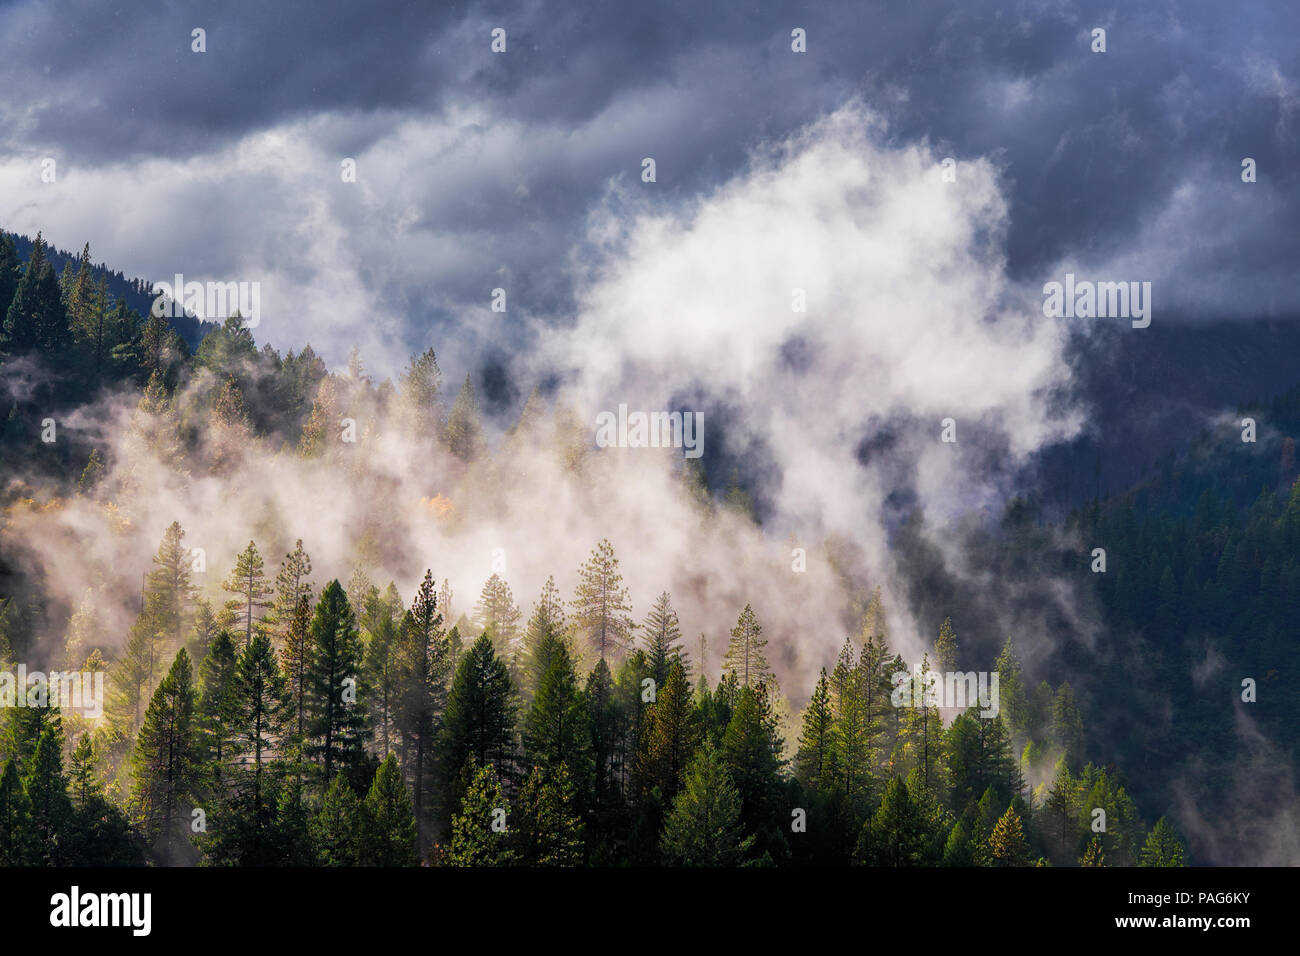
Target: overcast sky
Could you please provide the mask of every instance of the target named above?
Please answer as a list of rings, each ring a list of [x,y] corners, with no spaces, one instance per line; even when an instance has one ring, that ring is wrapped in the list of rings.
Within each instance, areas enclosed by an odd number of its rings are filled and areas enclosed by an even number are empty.
[[[540,329],[572,323],[583,277],[602,252],[591,231],[629,203],[665,212],[690,210],[742,175],[756,154],[850,102],[881,118],[884,146],[926,146],[937,156],[991,164],[1008,209],[1001,244],[1009,280],[1033,292],[1069,268],[1104,279],[1153,281],[1156,322],[1299,313],[1300,62],[1295,55],[1300,6],[1293,2],[965,2],[661,3],[269,2],[113,4],[88,0],[0,3],[0,229],[36,233],[69,250],[89,241],[96,260],[142,277],[262,281],[263,320],[255,335],[284,350],[309,341],[333,363],[359,344],[375,371],[388,375],[408,352],[433,344],[452,370],[533,348]],[[505,317],[488,309],[495,286],[509,290]],[[1240,181],[1244,157],[1257,160],[1258,183]],[[656,159],[657,183],[641,183],[642,158]],[[807,53],[791,52],[791,29],[806,29]],[[489,50],[494,27],[506,29],[506,53]],[[1094,27],[1106,28],[1106,53],[1091,52]],[[206,30],[206,53],[191,52],[193,28]],[[40,181],[45,157],[57,160],[56,182]],[[342,182],[343,159],[357,162],[357,183]]]

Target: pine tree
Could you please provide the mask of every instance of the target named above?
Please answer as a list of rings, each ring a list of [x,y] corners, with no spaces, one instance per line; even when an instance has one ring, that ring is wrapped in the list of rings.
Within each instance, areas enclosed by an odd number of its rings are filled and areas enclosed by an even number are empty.
[[[538,387],[534,387],[527,398],[516,422],[510,429],[508,434],[512,451],[517,451],[522,443],[527,442],[543,441],[546,439],[541,434],[545,405]]]
[[[12,605],[11,599],[0,599],[0,666],[9,663],[13,657],[13,652],[9,636]]]
[[[880,587],[875,587],[864,613],[860,637],[863,651],[870,642],[881,648],[887,648],[888,634],[887,616],[883,604]]]
[[[723,738],[721,751],[742,801],[742,817],[746,831],[756,835],[759,849],[772,853],[774,858],[786,852],[779,820],[783,790],[780,779],[783,743],[777,732],[764,684],[756,687],[742,687]]]
[[[761,682],[772,674],[771,669],[763,652],[768,641],[761,636],[762,630],[750,605],[746,604],[739,617],[736,626],[730,631],[731,637],[723,662],[723,669],[735,674],[742,688],[748,688]]]
[[[451,624],[456,619],[452,611],[452,600],[453,592],[448,579],[445,578],[439,590],[437,601],[437,606],[443,618],[444,626]],[[449,662],[453,674],[456,665],[460,647],[453,646]]]
[[[99,610],[94,591],[87,588],[68,621],[64,642],[63,667],[67,672],[77,670],[85,658],[87,645],[98,643],[99,634],[98,629]]]
[[[1000,709],[1012,733],[1028,731],[1029,710],[1024,678],[1019,659],[1014,650],[1012,639],[1008,636],[996,662],[996,667],[999,677],[999,687]]]
[[[17,284],[0,331],[0,350],[10,354],[21,354],[34,351],[58,355],[71,344],[72,338],[57,276],[46,255],[46,245],[39,232],[26,268]]]
[[[180,843],[186,842],[185,831],[189,806],[199,783],[198,747],[195,723],[195,696],[191,664],[184,648],[178,652],[169,672],[154,693],[138,737],[133,757],[134,785],[132,799],[139,825],[158,858],[164,863],[172,863]]]
[[[980,734],[980,752],[978,770],[981,785],[995,787],[1003,800],[1009,800],[1021,794],[1024,789],[1024,782],[1017,759],[1013,754],[1010,734],[1000,714],[991,718],[977,717]]]
[[[357,795],[341,774],[333,778],[325,794],[320,809],[309,821],[310,842],[315,848],[320,865],[327,866],[353,867],[361,864],[365,850],[365,811]]]
[[[901,739],[902,753],[907,765],[921,770],[922,783],[928,792],[933,792],[940,782],[938,767],[941,750],[942,718],[934,702],[936,695],[936,682],[942,682],[942,675],[930,669],[928,654],[924,654],[920,668],[911,677],[910,702],[905,709]]]
[[[66,299],[66,310],[69,324],[75,338],[93,348],[96,337],[95,306],[95,293],[93,271],[90,260],[89,245],[87,242],[77,260],[77,266]]]
[[[223,630],[214,640],[199,668],[199,691],[196,707],[196,731],[202,757],[206,785],[218,794],[223,792],[233,758],[237,722],[241,708],[238,698],[238,658],[233,640]]]
[[[1146,867],[1181,867],[1186,865],[1184,861],[1184,849],[1173,828],[1168,822],[1166,818],[1162,816],[1151,830],[1141,851],[1139,866]]]
[[[1073,692],[1067,681],[1058,689],[1052,704],[1051,716],[1052,736],[1064,751],[1064,758],[1069,765],[1077,767],[1082,762],[1084,737],[1082,717],[1074,701]]]
[[[366,682],[372,694],[372,708],[375,735],[385,756],[393,751],[393,745],[400,740],[401,732],[398,719],[402,709],[402,695],[404,688],[402,629],[412,626],[404,617],[401,625],[394,619],[395,613],[401,613],[399,599],[392,605],[373,590],[365,605],[362,628],[365,646],[365,666]]]
[[[275,749],[280,743],[285,726],[288,699],[287,682],[278,665],[269,637],[261,633],[245,649],[238,662],[235,683],[235,699],[237,703],[235,748],[231,757],[238,756],[245,767],[252,760],[250,805],[253,813],[259,819],[272,814],[272,805],[267,799],[264,778],[264,754]]]
[[[196,590],[191,582],[191,552],[183,545],[184,532],[178,522],[173,521],[166,531],[153,559],[154,569],[148,573],[145,588],[146,611],[151,615],[156,631],[164,635],[168,650],[179,647],[190,625],[190,607],[194,600]]]
[[[475,620],[480,630],[490,636],[498,654],[507,660],[517,652],[516,641],[519,635],[519,622],[521,614],[515,605],[509,585],[495,573],[485,583],[475,608]]]
[[[577,799],[574,784],[565,763],[561,762],[548,767],[535,766],[520,789],[513,833],[516,857],[521,864],[532,866],[576,866],[582,864],[584,852],[584,825],[576,809]]]
[[[106,471],[103,458],[98,449],[92,449],[78,482],[78,494],[88,498],[93,497],[97,487],[103,479]]]
[[[254,362],[258,355],[252,332],[237,310],[233,315],[226,316],[214,330],[204,337],[195,356],[195,364],[211,371],[218,380],[225,378],[233,373],[242,372],[246,364]]]
[[[648,704],[645,681],[649,678],[649,665],[644,651],[638,649],[624,659],[615,677],[613,698],[616,714],[616,742],[615,751],[619,785],[623,793],[627,792],[634,763],[636,749],[642,733]]]
[[[980,716],[978,707],[973,706],[956,718],[943,736],[943,758],[946,763],[950,786],[950,798],[953,806],[960,808],[976,802],[986,789],[993,788],[1003,804],[1022,791],[1022,783],[1016,761],[1010,750],[1010,741],[1000,716],[989,718]]]
[[[414,432],[420,435],[435,436],[439,415],[441,375],[433,348],[428,348],[418,356],[412,355],[407,369],[403,374],[400,383],[402,401],[411,420]]]
[[[447,761],[445,772],[448,778],[454,778],[470,757],[478,767],[491,767],[494,778],[509,776],[513,754],[513,729],[516,710],[510,678],[506,666],[495,653],[490,638],[484,633],[464,655],[456,673],[446,705],[444,755]]]
[[[975,856],[971,838],[968,830],[963,822],[959,820],[954,824],[946,842],[942,859],[942,865],[948,867],[970,867],[975,865]]]
[[[453,675],[458,667],[464,652],[464,641],[461,635],[459,625],[452,627],[447,636],[449,671]]]
[[[593,652],[602,659],[609,655],[622,652],[628,645],[635,626],[630,615],[628,592],[622,585],[622,578],[612,544],[606,539],[601,541],[588,560],[579,570],[580,579],[574,604],[575,629],[586,637]]]
[[[707,741],[688,768],[682,790],[677,796],[665,824],[661,845],[664,856],[670,864],[686,866],[737,866],[751,853],[755,838],[745,835],[742,819],[742,798],[731,780],[726,763]]]
[[[37,858],[45,866],[59,866],[63,861],[60,843],[67,835],[66,830],[72,816],[72,806],[67,793],[67,779],[63,771],[63,736],[60,720],[54,719],[41,735],[24,784],[28,802]]]
[[[1105,857],[1101,835],[1096,833],[1089,841],[1082,856],[1079,860],[1079,865],[1083,867],[1104,867],[1108,865],[1105,861]]]
[[[111,370],[139,378],[143,375],[146,382],[149,372],[144,371],[140,363],[145,326],[144,319],[122,299],[113,302],[107,292],[106,284],[102,278],[100,288],[97,292],[97,368],[102,369],[106,366]]]
[[[110,690],[107,710],[112,725],[126,735],[133,736],[139,728],[162,658],[162,636],[153,630],[151,618],[143,613],[129,631],[127,643],[122,656],[111,668],[108,675]]]
[[[300,741],[305,737],[308,693],[307,675],[312,656],[312,612],[310,598],[306,595],[301,595],[289,620],[281,656],[282,667],[287,678],[294,736]]]
[[[253,434],[253,424],[242,391],[233,375],[227,375],[213,403],[209,413],[207,438],[208,464],[209,473],[216,475],[226,474],[238,463]]]
[[[471,764],[467,769],[472,775],[459,811],[452,819],[450,844],[445,857],[446,864],[454,866],[505,866],[514,862],[514,854],[508,835],[508,829],[499,829],[498,824],[506,810],[506,803],[498,777],[492,766],[479,766]]]
[[[72,755],[69,774],[72,815],[61,840],[61,853],[67,865],[97,867],[140,866],[147,862],[142,842],[127,817],[117,805],[106,798],[100,778],[95,769],[96,753],[89,734],[84,734]]]
[[[0,778],[0,866],[10,867],[30,865],[34,862],[33,835],[29,805],[18,771],[16,759],[12,756],[5,761]]]
[[[244,647],[251,643],[254,627],[258,623],[257,611],[271,606],[267,599],[273,593],[264,570],[264,564],[254,542],[250,540],[245,550],[239,554],[235,567],[223,585],[225,591],[239,596],[228,604],[232,611],[237,612],[244,624],[245,638]]]
[[[523,640],[522,671],[523,680],[521,688],[525,702],[529,704],[550,665],[551,655],[558,646],[568,647],[565,643],[566,625],[562,599],[552,577],[548,576],[532,616],[528,622]]]
[[[338,383],[334,375],[326,375],[319,381],[308,421],[303,426],[298,446],[299,455],[304,458],[320,457],[329,446],[341,419],[338,412]]]
[[[1059,859],[1072,859],[1077,851],[1078,823],[1081,795],[1078,787],[1063,756],[1057,763],[1054,779],[1045,806],[1046,815],[1052,832],[1054,848]]]
[[[619,717],[614,696],[616,688],[606,660],[600,659],[589,675],[584,689],[591,730],[591,750],[594,769],[594,806],[600,810],[609,809],[619,797],[617,753],[619,730]]]
[[[663,592],[658,597],[642,627],[651,671],[657,685],[662,687],[667,679],[671,662],[680,656],[680,647],[681,634],[677,613],[673,610],[668,592]]]
[[[161,372],[155,371],[149,378],[131,420],[129,433],[131,441],[128,451],[128,467],[133,473],[146,467],[150,458],[175,467],[179,466],[183,457],[179,417]],[[133,475],[127,478],[129,483],[135,480]]]
[[[1027,866],[1029,862],[1029,848],[1023,832],[1020,815],[1010,806],[998,821],[988,841],[988,857],[989,865],[997,867]]]
[[[377,589],[372,580],[363,559],[354,567],[345,590],[345,595],[354,611],[358,616],[364,608],[367,600],[373,595],[377,594]]]
[[[855,855],[858,862],[872,866],[928,866],[940,861],[944,847],[940,842],[948,829],[942,825],[918,775],[914,773],[908,783],[896,775],[887,783],[878,811],[863,825]]]
[[[648,707],[641,733],[634,766],[634,779],[641,794],[657,787],[663,800],[670,801],[676,796],[686,771],[700,742],[701,735],[693,705],[692,694],[680,661],[674,660],[670,666],[667,680],[657,692],[655,701]]]
[[[855,664],[852,643],[846,639],[829,682],[830,699],[834,720],[831,740],[835,778],[840,795],[856,813],[866,813],[865,801],[871,784],[876,726],[872,719],[867,699],[869,684],[866,664],[869,659],[865,650],[859,662]]]
[[[7,718],[0,723],[3,733],[0,737],[0,754],[11,756],[17,761],[20,777],[24,777],[30,768],[40,739],[46,729],[63,719],[57,707],[49,706],[48,691],[43,698],[39,694],[40,684],[34,684],[26,689],[26,706],[16,707],[11,705],[0,708],[0,716]],[[19,687],[15,696],[19,697],[25,692]],[[10,705],[7,694],[0,699]]]
[[[889,740],[897,736],[899,709],[892,706],[893,673],[902,668],[901,660],[892,657],[882,630],[873,637],[864,638],[862,651],[858,664],[862,682],[859,689],[863,699],[868,729],[871,736],[869,762],[879,766],[892,745]],[[880,628],[884,627],[883,618],[877,623]]]
[[[449,649],[442,630],[443,618],[437,611],[437,598],[431,571],[426,571],[411,608],[404,620],[401,635],[402,642],[400,671],[401,707],[399,722],[406,743],[413,751],[412,774],[415,816],[420,829],[421,847],[425,841],[426,773],[431,765],[438,725],[447,706],[449,673]]]
[[[302,784],[297,780],[288,780],[280,787],[275,824],[277,840],[276,855],[281,866],[308,866],[316,863],[316,850],[312,843],[312,821],[305,803]]]
[[[11,237],[6,233],[0,231],[0,316],[6,316],[22,273],[22,268],[17,249]],[[0,319],[0,356],[5,352],[5,333],[3,327],[3,319]]]
[[[1108,773],[1088,764],[1079,780],[1080,790],[1084,795],[1080,805],[1080,832],[1090,829],[1093,823],[1093,815],[1096,808],[1105,809],[1107,826],[1104,833],[1099,835],[1108,865],[1131,866],[1135,864],[1140,849],[1137,844],[1140,833],[1137,808],[1123,786],[1119,785]]]
[[[567,650],[557,637],[547,637],[555,645],[548,655],[550,663],[524,720],[523,735],[524,753],[538,767],[550,770],[562,765],[567,766],[570,781],[582,791],[589,785],[593,771],[591,752],[591,731],[586,699],[579,686],[576,674]]]
[[[139,330],[138,339],[131,343],[132,359],[144,381],[156,376],[161,379],[167,379],[174,363],[186,354],[185,346],[165,319],[149,313]]]
[[[720,746],[721,739],[729,723],[736,704],[739,699],[741,689],[734,671],[722,674],[712,695],[712,711],[710,715],[717,742]]]
[[[312,586],[310,580],[312,569],[310,558],[304,548],[302,539],[298,539],[292,552],[285,555],[276,577],[275,596],[267,621],[273,625],[275,635],[281,647],[288,638],[288,633],[293,621],[295,611],[301,599],[305,597],[310,602],[312,594]]]
[[[946,617],[941,627],[935,646],[935,657],[940,673],[951,673],[957,670],[957,655],[958,641],[950,617]]]
[[[794,760],[795,776],[807,787],[814,790],[823,789],[834,776],[834,770],[832,754],[836,730],[831,702],[830,686],[826,671],[822,667],[817,684],[804,712],[798,750]]]
[[[365,801],[365,814],[367,834],[365,845],[369,864],[377,866],[415,866],[419,859],[416,821],[410,797],[394,754],[389,753],[379,767]]]
[[[311,653],[305,676],[306,724],[306,755],[320,764],[324,780],[331,780],[341,771],[351,779],[363,761],[364,713],[356,682],[361,673],[362,652],[353,611],[340,584],[336,578],[324,588],[310,626]]]
[[[81,737],[71,756],[69,772],[69,796],[76,810],[83,810],[90,806],[96,797],[102,797],[102,785],[96,774],[95,765],[96,758],[90,733],[85,733]]]
[[[468,373],[451,409],[444,430],[444,442],[451,453],[462,461],[469,462],[475,459],[483,448],[482,428],[470,376]]]
[[[107,281],[105,276],[101,274],[92,297],[91,308],[92,321],[94,326],[93,347],[96,375],[101,371],[106,353],[104,336],[106,320],[108,315],[111,302],[107,289]]]

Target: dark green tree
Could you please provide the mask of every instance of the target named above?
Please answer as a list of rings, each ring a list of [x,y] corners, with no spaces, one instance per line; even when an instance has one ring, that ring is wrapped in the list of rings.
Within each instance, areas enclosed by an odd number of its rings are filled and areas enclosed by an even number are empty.
[[[492,766],[476,766],[471,759],[466,768],[470,778],[459,810],[452,818],[450,843],[444,860],[448,865],[465,867],[506,866],[514,862],[514,852],[508,833],[508,816],[506,802],[498,776]]]
[[[629,613],[631,609],[627,589],[623,587],[619,564],[611,543],[607,539],[601,541],[588,560],[579,570],[580,579],[574,603],[574,626],[578,633],[584,636],[591,650],[599,657],[622,653],[629,645],[635,625]]]
[[[470,376],[467,374],[465,381],[452,406],[443,433],[444,442],[453,455],[465,462],[475,460],[482,448],[484,443],[481,424]]]
[[[764,685],[742,688],[722,742],[722,756],[742,801],[742,821],[745,831],[755,835],[757,852],[770,854],[774,863],[781,861],[788,852],[783,833],[784,813],[784,790],[781,779],[782,762],[782,741],[778,733]]]
[[[450,670],[449,649],[443,629],[443,619],[437,608],[437,596],[431,572],[426,571],[410,610],[403,620],[399,668],[400,706],[398,723],[410,754],[415,816],[420,829],[421,847],[425,845],[427,826],[427,794],[430,786],[429,771],[432,765],[436,736],[447,705]]]
[[[514,754],[514,722],[517,708],[508,671],[504,662],[495,654],[490,636],[483,634],[463,656],[451,688],[446,707],[444,744],[445,774],[455,774],[471,757],[477,767],[490,767],[497,778],[507,778],[512,771]]]
[[[1013,807],[1009,807],[995,826],[988,842],[987,858],[990,866],[1000,867],[1029,866],[1029,848],[1023,829],[1020,816]]]
[[[1161,817],[1150,832],[1141,851],[1139,866],[1148,867],[1180,867],[1185,865],[1183,847],[1176,833],[1165,817]]]
[[[168,674],[159,685],[146,712],[133,755],[134,786],[132,800],[139,826],[157,858],[167,864],[178,862],[189,845],[186,835],[190,807],[200,782],[199,746],[195,715],[196,698],[191,663],[183,647],[177,654]]]
[[[326,585],[313,617],[310,629],[310,658],[305,676],[306,692],[305,754],[320,765],[323,780],[333,781],[336,773],[343,772],[355,787],[364,764],[365,715],[357,683],[362,671],[362,651],[353,611],[339,581],[335,579]]]
[[[747,688],[761,682],[772,673],[764,653],[767,640],[762,637],[762,629],[751,606],[747,604],[741,612],[736,625],[732,630],[728,647],[723,659],[723,670],[735,674],[742,688]]]
[[[831,701],[830,686],[826,671],[823,667],[812,696],[804,712],[798,750],[794,759],[795,776],[810,789],[821,789],[834,782],[833,748],[835,728]]]
[[[680,789],[686,770],[693,758],[702,736],[698,723],[691,692],[683,666],[679,660],[672,660],[665,683],[658,690],[655,701],[648,706],[639,739],[633,773],[636,789],[641,795],[656,787],[664,801],[672,801]]]
[[[419,859],[416,821],[410,796],[394,754],[389,753],[380,765],[365,801],[365,814],[367,833],[365,844],[367,862],[373,865],[387,867],[416,865]]]
[[[0,778],[0,865],[7,867],[31,865],[37,860],[33,846],[30,809],[14,757],[10,757],[5,762]]]
[[[42,733],[25,781],[25,785],[37,858],[45,866],[62,865],[66,860],[66,854],[61,845],[69,835],[68,827],[73,814],[73,808],[67,792],[67,778],[63,771],[63,735],[60,721],[54,720]]]
[[[319,865],[349,867],[361,865],[365,848],[365,812],[361,801],[349,783],[339,774],[333,778],[326,792],[319,811],[311,818],[309,825],[310,842],[314,847]]]
[[[196,711],[196,730],[202,761],[204,782],[214,793],[223,793],[231,769],[239,716],[241,710],[237,678],[238,660],[234,643],[227,631],[222,631],[214,639],[199,669],[199,688]]]
[[[72,331],[69,325],[58,279],[46,253],[47,247],[39,232],[26,268],[17,284],[0,331],[0,351],[13,355],[35,352],[57,355],[72,345]]]
[[[726,763],[707,741],[700,749],[687,771],[684,785],[666,819],[661,846],[664,857],[670,864],[686,866],[736,866],[747,860],[754,844],[754,836],[746,836],[742,820],[742,798],[730,778]]]
[[[677,613],[672,607],[669,592],[662,592],[656,600],[642,627],[651,674],[659,688],[667,682],[670,665],[674,659],[680,657],[681,632]]]
[[[530,703],[550,664],[550,655],[558,645],[566,646],[566,624],[562,598],[552,576],[548,577],[523,636],[521,695],[526,705]]]
[[[532,866],[576,866],[582,864],[584,851],[584,826],[576,807],[577,799],[574,786],[565,762],[548,767],[535,766],[526,779],[519,793],[513,833],[516,859],[522,864]]]
[[[526,758],[537,766],[550,770],[562,765],[567,766],[569,783],[583,793],[590,785],[594,769],[591,751],[592,742],[590,722],[586,698],[581,689],[566,647],[558,637],[550,636],[543,639],[554,644],[550,649],[542,648],[540,652],[551,661],[524,719],[523,745]]]
[[[238,596],[227,603],[231,611],[239,615],[245,631],[245,646],[251,643],[254,627],[259,624],[256,612],[271,606],[269,599],[273,591],[265,573],[263,560],[252,540],[238,556],[236,565],[223,585],[224,590]]]

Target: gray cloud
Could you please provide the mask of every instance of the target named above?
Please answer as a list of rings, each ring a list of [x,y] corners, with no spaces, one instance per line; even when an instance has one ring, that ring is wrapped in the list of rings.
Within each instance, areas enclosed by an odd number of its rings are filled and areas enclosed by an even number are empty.
[[[160,11],[77,2],[8,4],[0,13],[0,226],[46,235],[68,248],[89,240],[98,257],[156,280],[179,269],[202,278],[264,271],[273,305],[261,336],[286,349],[310,340],[336,363],[355,340],[390,369],[404,352],[434,341],[455,352],[509,356],[536,344],[523,317],[566,324],[577,303],[568,257],[583,250],[585,222],[614,186],[636,183],[642,156],[658,160],[655,201],[675,209],[736,174],[754,145],[778,139],[856,96],[884,115],[897,142],[925,141],[964,164],[986,158],[998,168],[1009,211],[1004,247],[1010,277],[1032,289],[1070,263],[1152,279],[1163,319],[1295,314],[1299,303],[1291,279],[1299,238],[1295,163],[1297,81],[1288,45],[1300,13],[1282,2],[1238,10],[1208,1],[1127,11],[1094,2],[985,2],[961,5],[840,3],[746,10],[706,2],[670,9],[603,4],[287,4],[171,5]],[[492,287],[509,283],[513,316],[490,325],[478,317]],[[357,190],[338,183],[338,162],[346,155],[363,161]],[[37,162],[48,154],[61,162],[60,185],[40,185]],[[510,32],[506,56],[488,51],[488,32],[496,24]],[[809,53],[791,54],[788,33],[795,24],[808,30]],[[189,30],[208,29],[208,54],[190,53]],[[1260,183],[1239,182],[1243,156],[1258,160]],[[1108,29],[1107,53],[1089,52],[1089,29]]]

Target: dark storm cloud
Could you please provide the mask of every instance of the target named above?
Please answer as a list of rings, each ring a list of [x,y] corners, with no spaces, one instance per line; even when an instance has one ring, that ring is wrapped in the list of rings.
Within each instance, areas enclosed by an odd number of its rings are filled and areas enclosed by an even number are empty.
[[[183,156],[208,150],[233,137],[307,113],[325,110],[365,110],[435,104],[452,76],[437,50],[436,38],[464,16],[464,3],[237,2],[233,3],[107,4],[93,0],[58,2],[8,3],[0,14],[0,74],[14,103],[32,111],[29,121],[5,132],[6,145],[13,150],[28,140],[61,145],[71,157],[93,162],[143,155]],[[191,30],[206,30],[207,54],[191,52]]]
[[[74,167],[130,170],[155,159],[183,162],[212,155],[248,136],[284,128],[326,157],[368,155],[368,168],[392,162],[380,197],[364,204],[332,193],[327,217],[348,234],[349,256],[383,305],[408,317],[398,334],[414,346],[508,279],[513,301],[528,313],[563,320],[573,303],[568,257],[581,250],[586,216],[615,183],[638,189],[641,157],[657,158],[661,202],[682,203],[737,174],[751,149],[787,134],[855,96],[886,116],[895,142],[923,139],[960,161],[986,156],[1000,166],[1010,211],[1007,252],[1011,274],[1033,287],[1063,263],[1116,278],[1154,280],[1159,316],[1295,314],[1300,306],[1292,281],[1300,245],[1296,116],[1300,92],[1292,49],[1300,15],[1295,4],[1164,3],[1140,6],[1084,2],[854,3],[736,5],[728,3],[270,3],[106,5],[92,2],[10,3],[0,8],[0,158],[55,153]],[[62,235],[55,212],[46,226],[55,240],[71,247],[85,240],[124,267],[165,269],[162,251],[213,271],[250,243],[291,271],[296,248],[281,241],[301,225],[291,184],[255,176],[223,184],[205,227],[115,246],[113,235]],[[403,123],[446,121],[447,139],[393,137]],[[2,226],[35,197],[0,195]],[[487,46],[494,25],[508,29],[509,54],[495,57]],[[297,344],[303,328],[283,325],[265,330],[282,346]],[[1258,161],[1259,183],[1240,182],[1240,161],[1248,155]],[[190,29],[207,29],[207,54],[190,53]],[[790,29],[808,32],[808,54],[790,53]],[[1107,53],[1090,52],[1090,30],[1107,29]],[[498,326],[518,344],[516,324]]]

